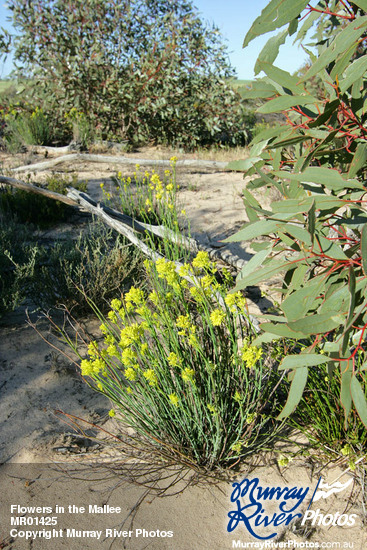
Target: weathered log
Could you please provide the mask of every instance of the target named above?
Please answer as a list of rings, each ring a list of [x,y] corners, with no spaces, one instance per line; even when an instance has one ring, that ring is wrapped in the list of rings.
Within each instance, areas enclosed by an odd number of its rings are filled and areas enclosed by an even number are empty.
[[[72,141],[69,145],[65,146],[54,146],[32,145],[27,146],[27,150],[34,153],[45,154],[49,156],[63,155],[69,152],[81,151],[81,144],[77,142]],[[101,140],[89,143],[91,147],[102,147],[112,151],[115,150],[115,151],[124,152],[126,148],[127,142],[121,143]]]
[[[0,183],[10,185],[16,188],[35,193],[46,197],[52,199],[57,200],[71,206],[79,206],[76,202],[66,196],[35,185],[23,182],[13,178],[2,176],[0,174]]]
[[[108,225],[124,236],[149,258],[155,261],[163,256],[149,247],[148,245],[138,238],[135,232],[148,232],[164,238],[168,238],[174,242],[180,239],[180,244],[193,251],[201,249],[210,249],[210,247],[202,247],[198,242],[193,239],[189,239],[181,235],[177,235],[163,226],[155,226],[135,221],[130,216],[116,211],[106,206],[101,203],[97,203],[86,194],[72,188],[68,188],[67,196],[8,177],[0,176],[0,183],[8,184],[21,189],[43,195],[49,198],[58,200],[72,206],[81,208],[99,217]],[[193,274],[183,277],[192,284],[200,285],[200,279]],[[213,291],[213,296],[221,307],[225,307],[224,301],[221,295],[217,291]],[[259,322],[254,317],[250,315],[249,320],[257,332],[259,329]],[[175,261],[175,268],[177,272],[183,267],[182,263]],[[247,262],[232,256],[236,261],[237,266],[241,261],[241,267]],[[228,263],[229,256],[224,260]],[[215,253],[221,252],[214,249]]]
[[[57,200],[71,206],[78,207],[91,213],[98,215],[103,211],[112,218],[120,222],[129,228],[141,233],[150,233],[161,238],[165,238],[176,244],[180,245],[195,253],[199,250],[208,252],[210,258],[220,260],[237,269],[241,270],[247,262],[243,259],[231,254],[229,251],[225,251],[202,244],[196,240],[174,232],[164,226],[157,226],[140,222],[123,213],[117,211],[102,203],[99,204],[86,194],[75,189],[69,188],[66,196],[32,184],[26,183],[10,177],[0,176],[0,183],[7,184],[20,189],[42,195],[54,200]]]
[[[76,161],[106,163],[112,165],[134,165],[146,166],[169,167],[172,161],[166,160],[144,159],[138,159],[127,157],[108,155],[102,155],[83,153],[72,153],[46,161],[22,166],[12,169],[12,172],[43,171],[65,162]],[[227,162],[204,160],[186,159],[175,162],[177,167],[204,169],[211,169],[219,171],[225,170]]]

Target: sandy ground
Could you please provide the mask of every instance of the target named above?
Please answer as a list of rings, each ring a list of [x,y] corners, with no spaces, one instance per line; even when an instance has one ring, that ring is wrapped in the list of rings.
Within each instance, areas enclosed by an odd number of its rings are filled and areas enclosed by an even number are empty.
[[[0,327],[0,452],[1,458],[0,477],[2,490],[1,507],[0,549],[93,549],[144,548],[184,550],[206,549],[255,548],[254,543],[264,542],[251,535],[242,523],[231,533],[227,532],[228,513],[237,507],[230,501],[231,484],[225,481],[213,487],[207,483],[184,488],[184,482],[169,491],[175,495],[157,499],[154,492],[124,481],[123,473],[107,475],[103,465],[107,459],[104,449],[97,442],[77,437],[62,415],[54,411],[60,410],[112,430],[118,429],[108,415],[109,406],[108,400],[91,390],[84,384],[71,361],[53,349],[25,322],[24,308],[3,318]],[[241,174],[218,172],[179,172],[178,179],[180,186],[179,199],[190,220],[192,235],[213,246],[242,226],[246,218],[240,195],[245,183]],[[302,527],[275,527],[277,536],[269,540],[290,548],[316,548],[325,543],[324,547],[364,549],[367,545],[362,496],[354,483],[337,494],[312,504],[312,510],[320,509],[320,514],[346,514],[355,514],[353,526],[311,525],[311,519]],[[300,507],[302,513],[306,510],[320,475],[330,483],[343,473],[343,466],[330,465],[319,473],[308,459],[296,459],[281,472],[272,454],[266,457],[254,457],[235,474],[238,480],[258,477],[261,487],[295,487],[309,488],[309,493]],[[79,179],[88,181],[88,192],[97,199],[100,195],[100,183],[111,184],[111,176],[122,167],[79,163],[69,167],[62,165],[61,172],[77,172]],[[251,258],[250,246],[230,245],[231,252],[245,259]],[[11,521],[11,517],[57,518],[36,525],[37,519],[27,525],[15,524],[24,520]],[[162,158],[163,152],[151,149],[137,152],[135,158]],[[98,513],[88,505],[120,507],[119,512]],[[4,168],[24,163],[24,158],[3,157]],[[47,534],[26,538],[18,533],[51,531],[52,537],[48,540]],[[43,336],[55,341],[45,322],[39,325]],[[51,507],[51,511],[28,511],[12,507]],[[263,513],[273,513],[279,503],[267,502]],[[266,300],[252,304],[254,313],[267,306]],[[348,471],[339,479],[344,484],[351,478]],[[88,330],[96,330],[96,322],[89,320]],[[270,197],[261,196],[262,202],[265,206]],[[262,524],[260,531],[262,537],[267,533]],[[99,540],[90,534],[101,532]],[[95,467],[96,458],[103,466]],[[145,496],[139,508],[135,506]]]

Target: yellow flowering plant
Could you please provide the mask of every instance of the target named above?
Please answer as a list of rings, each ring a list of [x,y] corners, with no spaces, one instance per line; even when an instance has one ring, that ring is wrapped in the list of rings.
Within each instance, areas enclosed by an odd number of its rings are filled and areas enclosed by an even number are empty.
[[[276,433],[277,426],[272,413],[278,405],[274,386],[275,368],[268,359],[266,369],[264,351],[251,344],[255,336],[242,293],[231,294],[229,284],[220,275],[206,253],[200,252],[184,269],[177,270],[175,262],[162,259],[144,262],[151,286],[148,290],[133,286],[122,298],[111,301],[111,310],[105,318],[95,309],[101,321],[102,342],[93,341],[89,344],[87,355],[81,362],[81,374],[94,388],[110,398],[115,417],[134,429],[143,442],[147,442],[166,457],[206,471],[232,464],[242,456],[248,455],[265,446]],[[202,279],[211,276],[212,284],[203,284]]]
[[[172,228],[178,224],[176,204],[177,198],[176,169],[177,157],[172,157],[170,161],[170,169],[164,171],[163,176],[154,171],[142,171],[140,165],[136,165],[132,176],[124,176],[120,171],[113,179],[114,183],[118,191],[118,199],[117,206],[125,213],[143,222],[161,225],[164,221],[166,226]]]
[[[151,225],[160,226],[163,238],[154,238],[148,234],[143,237],[151,248],[172,259],[185,259],[189,256],[187,249],[181,245],[182,236],[180,232],[181,226],[187,227],[190,234],[189,225],[183,209],[179,215],[177,193],[179,186],[176,181],[176,169],[177,157],[172,156],[170,160],[170,169],[165,170],[161,175],[154,170],[150,171],[143,171],[140,165],[136,164],[132,175],[126,176],[120,171],[113,179],[117,192],[108,192],[101,183],[101,187],[105,200],[110,203],[116,209],[136,220]],[[164,238],[164,229],[171,235],[169,239]]]

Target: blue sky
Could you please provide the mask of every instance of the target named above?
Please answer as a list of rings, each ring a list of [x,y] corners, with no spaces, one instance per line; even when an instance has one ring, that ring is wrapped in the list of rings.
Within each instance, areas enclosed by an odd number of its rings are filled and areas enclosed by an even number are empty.
[[[194,0],[194,3],[202,15],[203,19],[216,24],[219,28],[226,39],[230,55],[231,64],[236,68],[238,78],[245,79],[251,79],[254,77],[253,70],[257,56],[268,39],[272,34],[265,35],[254,40],[244,49],[242,47],[243,40],[247,32],[256,18],[260,15],[263,8],[268,4],[269,0]],[[300,47],[292,45],[292,39],[280,48],[279,56],[275,63],[279,67],[292,73],[298,69],[306,61],[307,56]]]
[[[193,0],[193,4],[197,7],[204,20],[218,26],[227,42],[231,63],[236,70],[238,78],[245,79],[250,79],[254,78],[253,69],[257,57],[270,34],[255,40],[245,49],[241,48],[245,36],[252,23],[266,5],[269,0]],[[307,57],[299,47],[292,46],[291,42],[281,47],[279,56],[276,62],[277,66],[290,72],[294,72],[303,64]],[[5,19],[8,13],[4,0],[0,0],[0,27],[10,28]],[[4,63],[0,61],[0,78],[6,77],[12,69],[11,59]]]

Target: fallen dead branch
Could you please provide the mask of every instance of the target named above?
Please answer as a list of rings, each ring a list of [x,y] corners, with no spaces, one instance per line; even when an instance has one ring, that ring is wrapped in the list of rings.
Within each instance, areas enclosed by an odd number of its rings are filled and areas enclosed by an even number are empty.
[[[66,196],[11,178],[0,176],[0,183],[4,183],[28,191],[41,194],[55,200],[59,200],[67,204],[81,208],[100,218],[108,225],[124,236],[142,252],[146,256],[152,260],[155,261],[163,256],[151,248],[135,234],[136,232],[149,233],[178,242],[190,250],[195,251],[202,249],[197,241],[175,233],[162,226],[157,226],[146,224],[133,220],[130,216],[116,211],[108,207],[102,203],[97,203],[86,194],[73,188],[69,188]],[[195,285],[200,285],[200,280],[193,274],[189,274],[183,278]],[[225,307],[224,301],[222,297],[218,292],[214,291],[213,296],[221,307]],[[250,315],[249,319],[255,330],[258,330],[258,321]],[[177,273],[183,265],[181,262],[175,261],[175,268]],[[236,264],[245,265],[245,261],[235,257]],[[211,249],[212,255],[219,254],[219,250]]]
[[[76,161],[91,162],[106,163],[112,165],[120,164],[129,165],[151,166],[166,167],[170,166],[170,160],[140,159],[130,158],[121,156],[80,153],[71,153],[47,161],[21,166],[11,170],[16,173],[34,171],[43,171],[66,162]],[[221,171],[226,169],[227,162],[223,162],[206,160],[199,160],[188,159],[176,161],[176,166],[179,167],[217,170]]]
[[[33,153],[44,154],[48,157],[51,156],[63,155],[70,152],[79,152],[81,149],[81,144],[77,142],[71,142],[69,145],[60,147],[55,146],[51,146],[33,145],[27,147],[27,150]],[[121,143],[114,142],[102,140],[100,141],[95,141],[90,143],[90,148],[102,148],[106,150],[115,151],[120,153],[124,152],[126,148],[127,142]]]
[[[71,206],[80,208],[102,218],[106,223],[122,234],[142,250],[147,256],[152,257],[150,252],[140,245],[147,246],[135,236],[134,231],[141,233],[149,233],[158,237],[167,239],[174,243],[182,246],[194,253],[200,250],[207,251],[211,259],[221,260],[240,271],[247,262],[227,251],[201,244],[196,240],[174,232],[163,226],[158,226],[144,223],[135,220],[126,214],[117,211],[107,206],[102,203],[98,203],[86,194],[79,191],[73,188],[69,188],[66,196],[10,177],[0,176],[0,183],[10,185],[16,188],[42,195],[54,200],[57,200]],[[219,242],[217,246],[222,246]]]
[[[16,179],[0,175],[0,183],[6,184],[16,188],[44,196],[45,196],[51,199],[57,200],[71,206],[78,206],[75,201],[71,199],[66,196],[29,183],[26,183]]]

